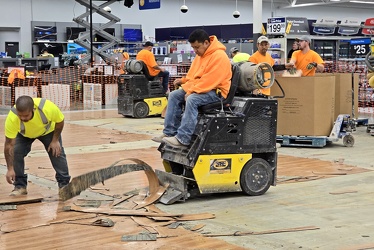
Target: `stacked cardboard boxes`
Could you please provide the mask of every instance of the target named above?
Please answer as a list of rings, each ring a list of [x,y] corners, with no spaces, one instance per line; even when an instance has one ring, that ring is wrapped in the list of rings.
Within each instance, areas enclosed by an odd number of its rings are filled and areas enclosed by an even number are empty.
[[[320,74],[310,77],[278,77],[276,78],[284,90],[286,97],[278,99],[278,112],[277,135],[308,136],[329,136],[333,126],[334,122],[339,114],[357,115],[357,110],[358,76],[346,72],[341,74]],[[276,83],[271,88],[271,96],[280,96],[282,93]],[[352,78],[355,89],[352,95]]]

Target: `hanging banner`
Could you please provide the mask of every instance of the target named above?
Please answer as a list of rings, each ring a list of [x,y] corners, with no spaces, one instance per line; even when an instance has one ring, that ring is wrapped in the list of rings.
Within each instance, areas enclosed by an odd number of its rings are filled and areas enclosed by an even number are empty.
[[[330,34],[334,34],[336,29],[338,20],[335,18],[322,18],[318,20],[312,25],[314,26],[313,31],[314,33],[319,34],[326,35]]]
[[[341,23],[337,26],[339,26],[338,33],[342,35],[354,35],[358,34],[359,30],[361,27],[361,20],[360,20],[356,18],[346,18],[341,21]]]
[[[310,33],[309,26],[307,18],[299,17],[286,17],[287,25],[286,33],[290,35],[294,35],[298,36],[305,35],[309,35]]]
[[[374,35],[374,18],[369,18],[368,20],[367,18],[364,24],[364,28],[362,30],[362,34],[369,35]],[[371,27],[372,25],[372,29]]]
[[[160,8],[160,4],[161,0],[139,0],[139,10],[155,9],[159,9]]]

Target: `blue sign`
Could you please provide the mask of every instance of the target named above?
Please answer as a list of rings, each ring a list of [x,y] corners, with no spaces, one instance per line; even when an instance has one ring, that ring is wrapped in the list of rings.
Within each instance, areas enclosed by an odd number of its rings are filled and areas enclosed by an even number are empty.
[[[334,34],[335,30],[335,27],[314,27],[313,30],[314,33],[319,34]]]
[[[285,18],[284,17],[282,18],[268,18],[268,23],[285,23]]]
[[[351,45],[355,45],[360,44],[360,45],[365,44],[371,44],[371,38],[362,38],[358,39],[351,39],[350,42]]]
[[[139,10],[155,9],[159,9],[160,7],[161,0],[139,0]]]
[[[359,27],[339,27],[338,33],[342,35],[354,35],[358,33],[359,31]]]

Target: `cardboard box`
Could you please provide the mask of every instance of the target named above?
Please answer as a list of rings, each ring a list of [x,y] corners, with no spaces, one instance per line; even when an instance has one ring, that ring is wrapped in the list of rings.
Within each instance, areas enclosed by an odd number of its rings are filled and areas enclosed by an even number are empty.
[[[335,112],[334,116],[335,120],[339,114],[348,114],[352,117],[358,117],[358,95],[359,75],[356,73],[335,73]]]
[[[329,136],[333,126],[335,109],[335,76],[328,76],[296,77],[278,77],[276,78],[284,90],[285,94],[285,98],[278,98],[278,110],[277,135],[308,136]],[[275,83],[271,88],[271,96],[279,96],[282,94],[280,89]]]
[[[349,114],[353,118],[358,116],[358,102],[359,80],[359,73],[320,73],[315,76],[335,76],[335,110],[334,114],[335,120],[339,114]]]

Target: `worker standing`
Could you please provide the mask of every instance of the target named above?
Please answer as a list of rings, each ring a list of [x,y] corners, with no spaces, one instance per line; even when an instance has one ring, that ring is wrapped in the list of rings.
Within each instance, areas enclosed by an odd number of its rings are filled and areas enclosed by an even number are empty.
[[[40,56],[43,57],[54,57],[54,55],[50,53],[49,52],[47,48],[43,48],[41,51],[41,52]]]
[[[310,49],[311,40],[310,36],[305,35],[295,40],[298,41],[300,50],[293,52],[290,62],[286,64],[286,68],[295,68],[302,71],[302,76],[315,76],[316,71],[323,72],[324,70],[324,62],[320,55],[314,51]]]
[[[7,168],[6,179],[8,183],[14,185],[14,189],[11,193],[10,196],[27,195],[27,174],[24,173],[25,163],[24,159],[31,150],[32,143],[37,139],[42,142],[47,152],[53,167],[56,172],[55,177],[58,183],[58,187],[61,188],[69,183],[70,178],[66,157],[62,143],[61,135],[64,125],[64,116],[58,107],[52,102],[43,98],[33,98],[29,96],[20,96],[16,101],[15,107],[10,110],[5,122],[5,132],[4,155],[6,160]]]
[[[240,52],[238,48],[234,47],[230,49],[230,56],[233,63],[244,62],[249,60],[250,56],[248,53]]]
[[[263,63],[267,63],[271,66],[273,66],[275,62],[274,63],[274,59],[271,56],[267,51],[268,51],[270,45],[269,40],[266,36],[260,36],[257,40],[257,49],[258,49],[249,59],[249,61],[256,64]],[[255,94],[271,95],[270,94],[270,88],[266,88],[268,89],[257,89],[252,92]],[[267,86],[270,82],[270,79],[263,84],[263,86]],[[265,78],[270,78],[268,77],[267,77],[265,74]]]
[[[293,52],[294,52],[300,49],[299,46],[299,42],[295,40],[292,45],[292,47],[290,51],[288,53],[287,58],[287,62],[289,62],[291,60]]]

